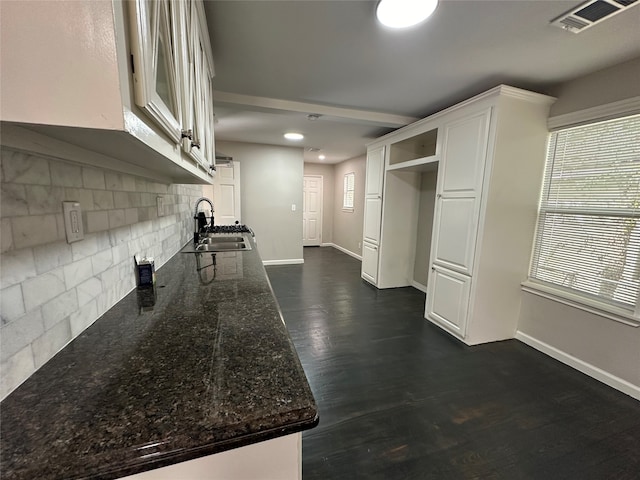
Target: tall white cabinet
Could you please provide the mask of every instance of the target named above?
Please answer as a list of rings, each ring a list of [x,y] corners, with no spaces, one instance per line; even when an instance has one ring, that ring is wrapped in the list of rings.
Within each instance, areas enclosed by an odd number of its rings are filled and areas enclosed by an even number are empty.
[[[500,86],[383,137],[369,145],[370,152],[386,147],[382,198],[380,235],[377,254],[377,274],[374,279],[365,276],[363,255],[363,278],[379,288],[398,287],[412,285],[415,251],[428,242],[430,246],[425,317],[469,345],[511,338],[515,335],[520,299],[520,283],[526,276],[535,225],[540,181],[543,173],[547,134],[546,121],[553,98],[506,86]],[[418,210],[420,175],[433,170],[437,171],[431,239],[417,238],[415,227],[425,213]],[[406,155],[406,148],[393,148],[400,145],[405,146],[413,141],[416,146],[426,148],[426,155]],[[375,215],[365,207],[365,218]],[[393,150],[404,152],[394,159]]]
[[[382,200],[384,169],[384,157],[385,147],[381,146],[368,151],[367,155],[366,166],[365,198],[363,236],[362,261],[362,276],[368,281],[375,284],[377,283],[378,265],[378,254],[380,238],[380,234],[382,210]]]

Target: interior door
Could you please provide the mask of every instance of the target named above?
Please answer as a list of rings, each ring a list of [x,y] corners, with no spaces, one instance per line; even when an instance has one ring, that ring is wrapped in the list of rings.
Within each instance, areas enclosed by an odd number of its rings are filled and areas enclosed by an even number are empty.
[[[303,246],[320,246],[322,240],[321,236],[322,226],[323,179],[322,176],[310,176],[304,176],[303,183]]]
[[[218,165],[216,168],[216,175],[214,183],[214,193],[215,223],[218,225],[232,225],[237,221],[241,224],[240,175],[240,162],[234,161],[228,165]]]

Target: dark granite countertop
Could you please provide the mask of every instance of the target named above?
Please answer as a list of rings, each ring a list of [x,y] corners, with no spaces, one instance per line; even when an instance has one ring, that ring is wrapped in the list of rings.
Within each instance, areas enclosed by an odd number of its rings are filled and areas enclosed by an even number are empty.
[[[215,279],[212,266],[197,271],[196,255],[178,253],[158,271],[155,290],[135,290],[126,296],[12,393],[0,404],[0,471],[3,479],[66,479],[79,478],[114,479],[303,430],[317,425],[317,410],[310,388],[282,318],[256,247],[252,251],[218,254]],[[211,254],[201,255],[201,267],[211,263]]]

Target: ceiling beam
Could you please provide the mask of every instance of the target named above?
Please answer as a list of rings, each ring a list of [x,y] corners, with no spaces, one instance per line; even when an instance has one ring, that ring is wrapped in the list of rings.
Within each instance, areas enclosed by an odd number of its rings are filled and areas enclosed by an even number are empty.
[[[341,118],[368,124],[387,127],[401,127],[417,121],[418,118],[393,114],[325,105],[319,104],[262,97],[218,91],[214,91],[214,101],[218,104],[226,104],[241,105],[251,109],[262,109],[295,112]]]

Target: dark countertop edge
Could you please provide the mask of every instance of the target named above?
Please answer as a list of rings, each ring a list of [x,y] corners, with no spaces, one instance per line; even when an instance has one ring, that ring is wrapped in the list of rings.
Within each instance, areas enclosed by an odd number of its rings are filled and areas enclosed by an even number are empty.
[[[310,419],[237,437],[187,450],[172,452],[157,456],[153,459],[136,464],[128,465],[106,471],[99,471],[83,477],[77,479],[106,480],[112,480],[165,467],[176,465],[185,461],[194,460],[215,454],[270,440],[311,429],[317,426],[319,422],[317,411],[314,417]]]

